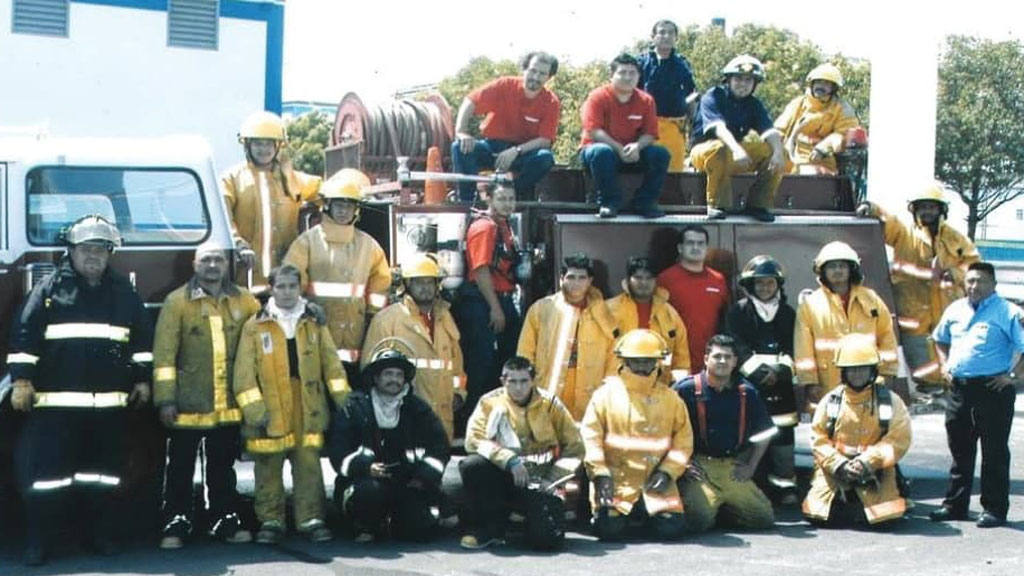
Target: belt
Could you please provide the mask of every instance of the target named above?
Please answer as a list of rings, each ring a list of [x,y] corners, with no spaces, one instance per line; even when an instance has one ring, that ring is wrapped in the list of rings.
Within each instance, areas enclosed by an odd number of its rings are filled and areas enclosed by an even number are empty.
[[[980,385],[988,382],[999,376],[999,374],[993,374],[993,375],[970,377],[956,377],[952,378],[953,385],[962,386]]]

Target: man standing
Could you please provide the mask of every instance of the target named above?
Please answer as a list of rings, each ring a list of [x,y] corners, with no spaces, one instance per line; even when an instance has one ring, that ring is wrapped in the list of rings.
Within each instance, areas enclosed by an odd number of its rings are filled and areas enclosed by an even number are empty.
[[[221,177],[221,190],[226,203],[236,245],[245,264],[236,271],[236,282],[246,284],[247,266],[252,272],[252,284],[248,288],[254,292],[266,290],[266,277],[272,269],[280,265],[287,250],[298,235],[298,215],[302,202],[315,200],[321,178],[294,170],[283,153],[287,138],[283,120],[271,112],[258,112],[249,116],[243,123],[239,132],[239,140],[245,151],[246,161],[227,170]]]
[[[466,235],[467,281],[460,286],[458,304],[452,311],[461,336],[460,340],[468,381],[467,399],[460,422],[464,422],[482,395],[497,387],[500,369],[508,359],[514,355],[522,323],[515,301],[516,275],[516,263],[518,259],[518,245],[507,218],[515,211],[515,192],[511,187],[498,186],[490,194],[488,212],[476,218],[470,225]]]
[[[594,394],[581,424],[581,433],[585,447],[585,465],[592,484],[590,491],[595,535],[602,540],[621,540],[626,536],[631,520],[642,522],[650,537],[657,540],[675,540],[684,532],[683,506],[676,483],[691,462],[693,436],[686,408],[673,391],[657,382],[660,365],[668,352],[665,342],[654,332],[640,329],[627,333],[615,345],[618,368],[616,375],[608,377]]]
[[[537,381],[544,390],[560,399],[577,422],[581,419],[592,394],[613,367],[612,345],[620,333],[600,291],[592,286],[593,276],[593,263],[585,253],[578,253],[566,258],[561,268],[560,291],[535,302],[527,312],[518,345],[517,354],[529,360],[537,369]]]
[[[690,355],[686,327],[675,308],[669,304],[667,290],[657,286],[654,270],[650,259],[643,257],[632,257],[627,262],[627,277],[623,282],[623,293],[609,300],[607,304],[620,330],[624,333],[640,328],[649,329],[658,334],[668,345],[670,352],[660,376],[660,381],[667,385],[684,378],[690,374]]]
[[[332,465],[338,473],[334,491],[334,503],[353,525],[357,542],[364,543],[389,535],[400,539],[422,541],[436,536],[437,518],[430,510],[439,504],[442,474],[449,457],[449,441],[441,422],[428,404],[410,391],[417,370],[407,357],[396,349],[385,345],[372,354],[362,376],[370,389],[353,392],[334,414],[331,430],[330,456]]]
[[[848,130],[858,126],[859,122],[855,112],[849,104],[837,94],[844,84],[839,68],[829,62],[812,69],[806,79],[806,93],[791,100],[782,113],[775,121],[775,126],[782,135],[788,157],[786,173],[835,175],[837,171],[835,154],[843,150],[845,136]]]
[[[558,72],[558,60],[546,52],[530,52],[521,59],[522,77],[504,77],[494,80],[466,96],[460,106],[456,119],[456,138],[452,145],[452,158],[456,173],[476,175],[480,169],[493,169],[499,172],[515,171],[515,191],[522,199],[534,199],[535,185],[553,166],[555,160],[550,148],[556,139],[560,110],[560,102],[556,95],[543,85]],[[459,198],[461,203],[473,203],[476,184],[462,181],[459,185]],[[480,126],[483,138],[478,140],[470,134],[470,119],[474,116],[485,116]]]
[[[707,173],[707,213],[709,219],[722,219],[734,212],[733,205],[732,176],[739,173],[757,172],[748,196],[744,213],[764,222],[774,221],[772,210],[776,190],[780,184],[785,166],[785,158],[781,136],[775,128],[763,103],[753,95],[758,83],[765,79],[764,67],[760,61],[748,55],[740,55],[731,60],[721,71],[723,82],[707,91],[701,98],[693,123],[691,161],[696,170]]]
[[[950,481],[942,507],[930,513],[932,521],[966,520],[972,486],[978,439],[981,443],[981,503],[984,511],[977,521],[979,527],[986,528],[1005,525],[1009,502],[1010,453],[1008,443],[1013,420],[1016,395],[1015,384],[1024,367],[1020,361],[1024,348],[1024,312],[995,293],[995,269],[989,262],[976,262],[969,265],[965,280],[966,297],[958,300],[946,309],[933,333],[943,367],[943,373],[952,384],[951,394],[946,411],[947,440],[953,461],[950,471]]]
[[[261,307],[255,298],[228,279],[228,252],[219,245],[208,243],[197,247],[193,261],[194,275],[189,282],[170,293],[165,300],[158,319],[154,341],[154,403],[164,426],[168,428],[168,457],[164,495],[165,514],[169,520],[164,529],[160,547],[166,549],[180,548],[192,531],[193,480],[197,448],[203,443],[211,522],[211,536],[233,543],[249,542],[252,535],[241,527],[236,507],[237,496],[234,463],[239,454],[239,424],[243,417],[232,392],[235,353],[243,324]]]
[[[620,54],[610,64],[611,82],[590,92],[580,110],[582,121],[581,161],[593,177],[600,205],[598,216],[602,218],[615,218],[623,207],[623,193],[618,182],[618,170],[623,164],[637,167],[644,172],[644,179],[626,210],[648,218],[658,218],[665,215],[658,204],[669,161],[669,151],[653,142],[658,138],[658,123],[654,98],[637,88],[641,68],[636,59],[627,54]]]
[[[794,335],[794,362],[798,387],[797,406],[799,410],[813,413],[814,405],[821,397],[840,383],[840,373],[833,361],[838,340],[849,333],[862,333],[873,337],[881,360],[879,371],[886,379],[887,387],[891,389],[898,370],[897,344],[890,311],[879,295],[873,290],[862,285],[863,279],[859,255],[847,244],[839,240],[824,245],[816,257],[813,265],[820,287],[812,292],[806,291],[800,296]]]
[[[375,239],[355,226],[360,216],[364,189],[370,185],[369,179],[358,170],[347,168],[340,171],[321,185],[320,196],[326,203],[323,211],[325,216],[319,224],[300,235],[287,251],[284,262],[297,268],[302,274],[303,282],[310,299],[324,308],[332,338],[350,379],[356,380],[358,363],[368,319],[386,306],[392,279],[385,253]]]
[[[639,87],[654,98],[658,117],[658,139],[656,143],[666,148],[671,156],[667,172],[678,173],[683,171],[686,159],[687,139],[687,117],[693,118],[699,97],[694,80],[691,66],[687,59],[675,51],[678,38],[678,26],[672,20],[659,20],[651,29],[652,48],[638,58],[641,72]]]
[[[835,356],[835,363],[841,372],[841,385],[831,391],[818,406],[814,414],[810,436],[814,465],[810,488],[803,505],[803,515],[813,523],[836,527],[864,524],[876,525],[901,519],[908,507],[897,486],[897,463],[906,454],[911,442],[910,416],[902,400],[890,392],[878,378],[879,357],[871,336],[851,333],[840,340]]]
[[[687,225],[682,229],[677,247],[680,261],[658,274],[657,284],[667,290],[669,301],[684,321],[687,333],[691,374],[699,372],[704,368],[703,360],[707,341],[716,332],[728,306],[730,295],[724,276],[719,272],[705,265],[708,249],[709,235],[706,229],[697,225]]]
[[[919,392],[941,395],[946,387],[930,336],[944,310],[954,301],[964,296],[963,281],[969,265],[981,260],[977,250],[970,240],[945,222],[948,215],[948,205],[942,186],[936,182],[912,197],[907,206],[914,222],[906,223],[876,204],[867,201],[858,208],[858,214],[878,218],[883,222],[885,242],[894,249],[890,268],[903,350]]]
[[[443,424],[449,441],[454,437],[454,414],[464,403],[466,390],[459,331],[449,310],[450,306],[440,296],[440,283],[443,273],[434,256],[429,254],[416,254],[400,267],[406,294],[401,300],[387,307],[373,318],[365,339],[361,362],[364,370],[369,365],[371,352],[385,339],[398,339],[409,347],[410,360],[416,368],[415,380],[412,385],[413,392],[430,406]]]
[[[132,283],[107,267],[110,255],[121,242],[119,230],[101,216],[89,215],[76,220],[62,236],[69,247],[55,271],[34,288],[14,322],[11,345],[7,360],[13,385],[12,408],[28,413],[15,447],[15,475],[25,506],[27,526],[24,561],[28,565],[44,564],[49,532],[56,522],[79,507],[67,495],[75,488],[84,498],[97,551],[107,556],[117,552],[118,505],[114,498],[125,465],[126,407],[149,404],[152,369],[152,324]]]
[[[582,440],[571,415],[558,398],[534,387],[534,367],[523,357],[514,357],[505,363],[501,378],[504,386],[485,395],[473,413],[468,426],[465,445],[468,456],[460,462],[459,469],[468,498],[466,510],[469,533],[462,537],[461,547],[476,550],[502,541],[510,512],[514,510],[525,517],[526,544],[535,549],[556,549],[564,540],[564,503],[555,484],[575,475],[583,454]]]
[[[705,370],[675,385],[674,389],[685,402],[696,437],[693,461],[680,482],[680,492],[686,505],[686,525],[691,532],[703,532],[714,526],[720,514],[740,528],[767,529],[774,525],[773,505],[752,480],[759,462],[777,431],[755,387],[734,374],[738,361],[736,342],[730,337],[719,333],[709,340],[706,347]]]

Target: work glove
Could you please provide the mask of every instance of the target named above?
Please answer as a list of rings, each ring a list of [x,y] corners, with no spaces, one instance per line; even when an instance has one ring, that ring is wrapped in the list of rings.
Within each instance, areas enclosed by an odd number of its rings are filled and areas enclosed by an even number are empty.
[[[178,413],[176,407],[173,405],[164,405],[159,408],[159,416],[160,420],[165,427],[171,427],[176,420]]]
[[[35,397],[35,391],[30,380],[26,379],[19,379],[14,382],[11,398],[12,409],[25,412],[29,411],[33,408]]]
[[[593,481],[595,489],[597,503],[601,507],[609,507],[613,505],[614,499],[614,487],[613,480],[607,476],[598,476]]]
[[[671,477],[665,472],[657,469],[649,478],[645,485],[645,489],[651,492],[657,493],[661,493],[668,489],[672,482]]]
[[[128,404],[133,407],[141,407],[147,405],[152,397],[148,383],[141,382],[135,384],[128,398]]]

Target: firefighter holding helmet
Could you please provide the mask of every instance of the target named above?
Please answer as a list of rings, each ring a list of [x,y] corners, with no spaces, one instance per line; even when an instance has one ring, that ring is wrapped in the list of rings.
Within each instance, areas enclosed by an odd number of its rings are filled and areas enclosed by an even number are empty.
[[[782,134],[788,158],[786,173],[835,174],[837,170],[835,154],[843,149],[845,133],[849,130],[860,125],[854,109],[838,95],[845,82],[838,67],[830,63],[824,63],[811,70],[806,79],[806,93],[790,101],[782,113],[775,121],[775,126]]]
[[[930,335],[947,307],[954,301],[965,296],[964,279],[969,265],[980,260],[978,250],[968,238],[948,224],[948,202],[942,184],[935,182],[922,188],[910,198],[907,206],[912,218],[911,222],[904,221],[875,203],[865,202],[858,209],[858,214],[879,219],[883,222],[885,243],[894,249],[890,266],[893,289],[898,313],[897,317],[904,353],[919,392],[940,395],[946,388]]]
[[[247,266],[252,272],[251,290],[256,293],[265,290],[270,270],[280,265],[287,250],[298,235],[298,213],[303,202],[315,200],[321,181],[319,177],[303,173],[293,169],[284,152],[287,142],[285,124],[281,118],[271,112],[258,112],[249,116],[243,123],[239,132],[239,141],[244,149],[246,161],[227,170],[221,177],[221,191],[226,203],[236,245],[246,266],[238,269],[235,280],[240,284],[246,284]]]
[[[120,484],[126,463],[127,409],[149,403],[152,356],[152,328],[147,311],[130,281],[108,268],[110,255],[121,242],[117,228],[101,216],[91,215],[78,219],[63,235],[69,247],[54,271],[32,290],[14,322],[11,350],[7,358],[13,384],[12,407],[28,414],[15,446],[16,480],[25,503],[27,521],[25,563],[31,565],[44,564],[48,536],[53,525],[69,511],[79,508],[71,499],[84,497],[94,544],[103,555],[117,551],[115,536],[120,519],[113,495]]]
[[[803,505],[803,513],[810,522],[827,526],[876,525],[900,519],[906,511],[906,500],[900,496],[897,481],[897,462],[905,455],[911,444],[911,427],[909,414],[902,400],[890,392],[878,378],[880,358],[871,336],[851,333],[840,340],[834,356],[834,364],[841,372],[841,384],[826,395],[815,411],[810,436],[814,465],[810,488]]]
[[[604,384],[594,392],[582,421],[580,430],[585,449],[585,466],[591,482],[591,500],[595,533],[601,540],[620,540],[625,537],[631,520],[642,521],[650,537],[659,540],[678,539],[684,531],[683,506],[676,482],[686,469],[693,451],[693,437],[686,407],[673,390],[658,382],[662,360],[670,353],[664,340],[651,330],[637,329],[626,334],[615,343],[614,352],[620,363],[618,373],[605,379]]]
[[[359,170],[347,168],[341,170],[322,184],[319,191],[325,217],[318,225],[301,234],[289,249],[283,261],[300,270],[307,297],[324,308],[332,337],[351,380],[356,380],[359,357],[368,320],[386,305],[391,281],[391,273],[384,251],[374,238],[356,227],[363,204],[364,191],[371,181]]]

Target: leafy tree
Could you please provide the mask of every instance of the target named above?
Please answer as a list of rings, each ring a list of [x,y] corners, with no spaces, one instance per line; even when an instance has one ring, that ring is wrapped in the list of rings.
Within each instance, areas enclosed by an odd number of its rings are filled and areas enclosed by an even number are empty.
[[[327,116],[317,111],[313,111],[300,116],[287,124],[286,129],[289,141],[288,152],[294,167],[299,170],[310,174],[323,175],[325,168],[324,149],[328,144],[331,131],[333,127],[328,120]]]
[[[968,236],[974,238],[977,224],[999,207],[1024,194],[1024,46],[1018,41],[997,42],[964,36],[950,36],[947,41],[939,66],[935,168],[936,176],[961,195],[968,208]]]

